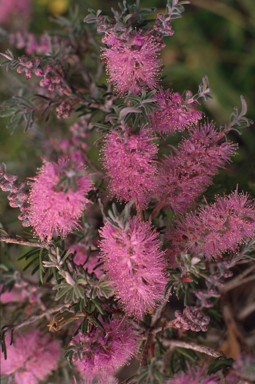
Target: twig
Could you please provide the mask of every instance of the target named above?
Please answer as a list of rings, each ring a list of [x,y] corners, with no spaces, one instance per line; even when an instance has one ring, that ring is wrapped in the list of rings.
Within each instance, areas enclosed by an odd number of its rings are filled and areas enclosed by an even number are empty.
[[[171,289],[170,289],[167,294],[162,304],[158,307],[156,311],[152,317],[151,323],[151,327],[153,328],[158,320],[160,318],[163,311],[172,293],[171,294]]]
[[[166,377],[167,375],[169,363],[170,358],[174,349],[174,346],[170,346],[166,352],[163,358],[163,373]]]
[[[237,324],[233,315],[233,312],[230,304],[229,303],[222,306],[222,315],[229,332],[232,332],[241,346],[241,348],[245,350],[248,353],[250,353],[250,348],[245,339],[239,330]]]
[[[139,204],[137,198],[136,201],[136,207],[137,213],[141,222],[145,221],[144,220],[143,212]]]
[[[220,292],[222,293],[226,293],[226,292],[235,288],[246,283],[255,279],[255,275],[250,276],[245,279],[243,278],[255,269],[255,265],[253,265],[249,268],[248,268],[243,272],[229,282],[224,285],[224,287],[220,288]]]
[[[22,322],[16,325],[10,326],[8,327],[14,329],[18,329],[30,324],[42,318],[59,311],[60,310],[64,307],[66,307],[70,306],[70,302],[69,304],[61,304],[53,308],[49,309],[44,312],[43,312],[38,315],[31,316]]]
[[[239,312],[238,317],[237,315],[238,320],[243,320],[247,317],[253,312],[255,311],[255,302],[253,303]]]
[[[34,247],[44,248],[48,250],[50,250],[52,247],[53,246],[49,243],[43,243],[45,242],[39,243],[28,241],[23,240],[18,238],[4,237],[0,237],[0,240],[1,242],[10,243],[22,245]]]
[[[164,206],[166,203],[168,196],[166,195],[158,204],[154,209],[149,218],[149,221],[153,221],[152,220],[157,214]]]
[[[144,346],[141,357],[140,364],[141,367],[146,367],[147,365],[148,352],[149,350],[152,339],[152,334],[149,332],[147,336],[147,339]]]
[[[188,342],[177,340],[162,340],[162,344],[169,347],[179,347],[187,349],[191,349],[201,353],[203,353],[216,358],[224,355],[222,351],[214,350],[216,349],[207,346],[196,344],[192,342]]]

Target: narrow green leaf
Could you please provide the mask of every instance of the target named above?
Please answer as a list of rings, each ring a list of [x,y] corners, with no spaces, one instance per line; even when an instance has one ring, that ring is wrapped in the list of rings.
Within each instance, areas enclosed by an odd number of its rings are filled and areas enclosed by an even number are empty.
[[[65,288],[61,290],[58,292],[57,293],[55,299],[56,300],[58,300],[62,297],[69,291],[70,287],[66,287],[68,288]]]
[[[90,301],[92,301],[100,313],[100,314],[104,315],[105,314],[101,307],[100,306],[100,305],[97,299],[93,299]]]
[[[38,260],[38,257],[36,257],[26,265],[23,269],[23,271],[26,271],[32,264]]]
[[[42,262],[42,254],[43,250],[41,247],[39,254],[39,269],[40,281],[42,285],[43,283],[43,271],[44,273]]]

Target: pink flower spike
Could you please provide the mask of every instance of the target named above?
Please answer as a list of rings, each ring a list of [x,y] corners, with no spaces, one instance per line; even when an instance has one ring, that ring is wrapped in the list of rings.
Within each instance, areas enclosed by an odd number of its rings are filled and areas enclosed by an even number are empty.
[[[116,372],[117,368],[128,363],[128,360],[138,352],[139,338],[132,326],[126,320],[120,319],[111,319],[109,324],[101,320],[100,321],[103,326],[105,331],[105,336],[101,329],[95,326],[91,332],[82,335],[81,331],[75,336],[73,338],[70,345],[74,346],[74,351],[73,360],[81,373],[87,380],[92,382],[94,378],[97,378],[97,382],[107,384],[118,382],[111,377]],[[80,355],[81,359],[79,359],[78,354]]]
[[[157,57],[158,56],[158,52],[161,48],[159,44],[154,39],[150,34],[144,34],[134,31],[128,33],[116,34],[112,29],[105,34],[105,36],[102,41],[107,47],[102,49],[103,51],[102,58],[106,60],[107,70],[110,76],[109,81],[112,82],[118,95],[122,96],[130,92],[137,96],[145,87],[151,89],[155,88],[158,82],[157,76],[160,72],[160,67],[161,63]]]
[[[29,222],[40,239],[49,241],[53,234],[64,237],[79,226],[77,222],[88,202],[91,202],[84,196],[94,187],[89,175],[85,174],[86,169],[81,165],[73,164],[69,164],[69,160],[62,157],[58,163],[51,163],[44,160],[44,165],[39,171],[37,176],[33,180],[29,200],[30,205],[29,210]]]
[[[52,340],[52,336],[48,334],[41,334],[39,330],[34,329],[24,334],[19,334],[21,333],[14,334],[14,341],[12,345],[10,345],[10,335],[6,335],[7,357],[5,361],[2,352],[0,357],[1,361],[1,375],[14,375],[15,381],[18,384],[36,384],[40,381],[46,379],[48,375],[52,373],[53,370],[57,369],[57,361],[60,357],[62,351],[61,349],[59,340]]]
[[[154,114],[151,118],[152,127],[155,131],[160,132],[167,134],[173,134],[177,131],[182,131],[186,128],[190,128],[192,125],[196,125],[203,115],[201,111],[195,109],[194,106],[185,103],[185,101],[179,93],[172,93],[169,89],[164,92],[162,87],[159,92],[154,94],[154,98],[156,99],[156,104],[162,109],[160,110],[155,109]]]
[[[157,184],[158,188],[157,198],[161,199],[164,194],[167,198],[167,203],[176,213],[184,213],[194,202],[197,197],[203,193],[208,185],[212,183],[212,177],[218,173],[220,168],[224,168],[230,161],[231,156],[235,155],[237,145],[230,142],[222,141],[222,134],[216,129],[212,123],[207,123],[191,130],[190,136],[182,140],[175,152],[163,158],[163,165],[159,171],[158,180]]]
[[[135,217],[129,220],[129,227],[127,230],[115,228],[108,223],[101,229],[100,233],[103,238],[100,243],[101,253],[101,257],[104,262],[104,266],[115,290],[115,295],[120,301],[128,315],[132,314],[139,319],[147,312],[153,309],[156,305],[155,301],[162,301],[164,297],[163,295],[166,282],[165,271],[166,265],[164,259],[164,252],[160,251],[161,244],[156,230],[152,230],[151,225],[147,222],[141,222]]]
[[[253,201],[248,200],[248,195],[235,191],[231,195],[222,197],[217,196],[215,204],[208,205],[196,212],[187,215],[182,221],[178,221],[176,229],[170,232],[170,238],[172,241],[172,248],[175,253],[187,252],[195,256],[202,254],[209,260],[217,257],[228,251],[236,252],[240,245],[249,241],[255,234],[255,207]]]
[[[125,132],[124,134],[117,131],[113,131],[107,135],[104,141],[105,145],[102,150],[103,156],[104,167],[108,172],[110,179],[109,187],[112,197],[116,196],[120,200],[128,202],[135,199],[142,208],[146,208],[156,187],[155,180],[155,176],[157,173],[157,166],[155,160],[157,152],[157,145],[153,142],[154,136],[149,128],[143,127],[138,134],[129,133]]]

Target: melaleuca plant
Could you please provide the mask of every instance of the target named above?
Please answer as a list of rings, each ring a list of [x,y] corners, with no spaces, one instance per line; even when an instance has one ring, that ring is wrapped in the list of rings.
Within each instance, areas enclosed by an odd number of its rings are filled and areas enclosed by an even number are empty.
[[[225,310],[221,305],[230,289],[240,286],[246,279],[254,280],[255,220],[255,203],[245,192],[237,190],[206,201],[207,188],[213,184],[215,175],[228,165],[239,148],[230,139],[232,130],[239,132],[252,123],[246,116],[246,102],[241,95],[241,112],[235,107],[228,124],[218,126],[207,118],[200,105],[211,98],[208,78],[204,76],[196,94],[188,90],[181,94],[163,84],[164,70],[160,55],[165,46],[165,37],[174,35],[172,22],[181,16],[187,1],[168,0],[165,14],[155,15],[156,9],[140,9],[138,0],[133,5],[125,0],[111,17],[93,9],[83,20],[78,11],[72,12],[69,19],[59,17],[55,19],[59,29],[39,36],[23,31],[15,33],[0,32],[12,47],[2,54],[2,65],[21,78],[21,89],[1,106],[2,117],[10,117],[9,127],[14,131],[22,125],[26,133],[43,137],[41,153],[42,163],[36,174],[27,175],[27,181],[19,180],[17,175],[8,173],[8,163],[0,167],[0,187],[7,195],[10,207],[15,208],[24,230],[14,234],[2,222],[0,236],[5,252],[1,266],[1,299],[3,318],[1,333],[1,372],[3,383],[35,384],[41,381],[49,383],[118,383],[119,367],[128,364],[132,357],[140,363],[124,371],[123,383],[174,384],[244,383],[254,379],[254,356],[249,345],[242,338],[242,353],[234,363],[220,348],[227,334],[221,333],[215,338],[215,329],[231,327]],[[63,128],[63,118],[71,121],[61,140],[41,134],[46,121],[52,132],[58,123]],[[19,259],[24,270],[19,269],[11,254],[13,244],[30,247]],[[231,314],[232,330],[238,328]],[[180,138],[176,146],[176,133]]]

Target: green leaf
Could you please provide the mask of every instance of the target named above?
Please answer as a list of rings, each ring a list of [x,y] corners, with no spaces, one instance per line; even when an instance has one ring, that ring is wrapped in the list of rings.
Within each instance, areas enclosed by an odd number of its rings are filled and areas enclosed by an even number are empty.
[[[164,296],[166,296],[167,293],[170,288],[172,287],[173,283],[174,282],[170,281],[166,284],[164,292]]]
[[[37,248],[38,249],[34,249],[26,253],[22,256],[19,258],[18,257],[18,261],[23,259],[25,258],[27,260],[32,256],[36,254],[37,253],[39,253],[39,249]]]
[[[100,306],[100,301],[99,303],[97,299],[95,299],[90,300],[92,301],[100,313],[100,314],[104,315],[105,314],[101,307]]]
[[[105,336],[105,331],[103,327],[103,326],[100,321],[92,316],[90,316],[88,315],[87,317],[90,321],[96,325],[103,331],[103,332]]]
[[[189,359],[190,361],[194,363],[197,360],[196,355],[194,351],[179,347],[176,347],[176,350],[182,355]]]
[[[223,357],[218,357],[220,358],[216,358],[210,365],[207,374],[208,375],[215,373],[220,370],[223,370],[223,374],[227,368],[231,367],[234,361],[232,358],[225,359],[227,358]]]
[[[39,265],[38,265],[32,270],[31,275],[32,277],[39,269]]]
[[[68,288],[65,288],[57,292],[55,300],[58,300],[66,294],[70,289],[70,287],[66,287]]]
[[[42,285],[43,283],[43,273],[44,271],[42,263],[42,255],[43,249],[41,249],[39,253],[39,267],[40,281]]]
[[[65,303],[69,302],[71,298],[71,297],[73,294],[73,289],[71,289],[73,288],[69,289],[65,297]]]
[[[26,271],[32,264],[38,260],[38,259],[37,255],[33,260],[28,263],[23,269],[23,271]]]

